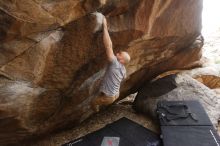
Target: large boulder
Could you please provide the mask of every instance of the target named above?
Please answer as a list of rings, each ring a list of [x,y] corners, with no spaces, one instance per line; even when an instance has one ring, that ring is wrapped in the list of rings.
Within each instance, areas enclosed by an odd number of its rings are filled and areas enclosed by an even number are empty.
[[[83,0],[79,1],[69,0],[58,1],[44,0],[15,1],[1,0],[0,3],[0,121],[0,146],[9,143],[14,143],[27,137],[50,132],[68,126],[74,126],[87,118],[93,113],[90,107],[90,102],[95,96],[101,79],[104,73],[106,59],[102,41],[101,22],[102,24],[102,15],[94,11],[99,11],[108,17],[109,30],[113,43],[115,51],[122,49],[126,50],[130,53],[132,60],[127,66],[128,78],[122,83],[120,99],[135,91],[146,81],[168,70],[190,68],[198,65],[201,55],[201,48],[203,44],[203,40],[200,35],[201,29],[201,22],[202,0],[183,0],[179,1],[173,0],[162,1],[148,0]]]
[[[137,95],[134,101],[134,106],[133,106],[137,112],[143,113],[151,116],[156,119],[157,113],[156,115],[156,111],[157,103],[162,100],[173,101],[192,100],[196,100],[200,101],[203,106],[208,114],[212,122],[216,127],[218,126],[218,122],[220,118],[220,96],[219,96],[213,91],[203,84],[189,76],[190,75],[183,74],[179,73],[181,74],[175,74],[169,75],[146,84],[140,89],[139,90]]]
[[[206,67],[198,68],[191,70],[182,72],[184,73],[182,74],[187,74],[191,76],[192,77],[205,85],[211,89],[216,89],[220,88],[220,66],[219,64],[215,64],[213,65],[212,65]]]

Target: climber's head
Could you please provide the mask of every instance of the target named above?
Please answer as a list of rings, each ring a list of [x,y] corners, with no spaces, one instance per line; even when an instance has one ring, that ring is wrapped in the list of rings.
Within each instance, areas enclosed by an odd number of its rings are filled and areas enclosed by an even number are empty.
[[[127,64],[130,60],[130,55],[127,53],[129,52],[121,51],[120,52],[116,54],[117,60],[122,64]]]

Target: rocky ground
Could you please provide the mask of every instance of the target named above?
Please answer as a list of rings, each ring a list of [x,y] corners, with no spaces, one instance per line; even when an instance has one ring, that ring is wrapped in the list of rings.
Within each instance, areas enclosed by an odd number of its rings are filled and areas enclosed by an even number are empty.
[[[205,42],[203,48],[203,56],[208,59],[208,63],[211,64],[220,64],[220,25],[215,31],[209,32],[203,32]],[[219,124],[218,131],[220,135],[220,122]]]
[[[157,133],[158,133],[159,129],[159,127],[155,126],[158,124],[154,124],[157,122],[151,120],[151,119],[146,116],[136,114],[134,110],[132,109],[131,105],[127,103],[125,104],[121,103],[123,104],[117,104],[112,106],[106,110],[99,113],[95,115],[91,118],[83,122],[80,126],[60,132],[61,133],[52,134],[49,136],[43,138],[36,141],[27,142],[27,143],[22,145],[27,146],[60,146],[60,145],[80,137],[103,127],[107,124],[117,120],[121,118],[122,117],[126,117],[142,125],[147,128],[148,128]]]
[[[26,143],[21,145],[24,146],[60,146],[60,145],[80,137],[89,133],[97,130],[103,127],[107,124],[117,120],[121,118],[122,117],[126,117],[138,123],[147,128],[148,128],[157,133],[159,133],[159,128],[157,122],[158,121],[154,121],[149,117],[145,115],[138,114],[132,109],[131,104],[131,100],[133,99],[127,99],[122,102],[123,103],[113,105],[106,110],[99,113],[87,120],[83,122],[80,126],[73,128],[68,129],[61,132],[55,133],[36,140],[32,140],[28,142],[24,142]],[[220,126],[219,128],[219,135],[220,133]]]
[[[205,34],[205,38],[204,36],[205,41],[203,49],[203,56],[207,58],[209,63],[212,64],[220,64],[220,26],[216,31]],[[220,124],[219,122],[218,132],[220,135]]]

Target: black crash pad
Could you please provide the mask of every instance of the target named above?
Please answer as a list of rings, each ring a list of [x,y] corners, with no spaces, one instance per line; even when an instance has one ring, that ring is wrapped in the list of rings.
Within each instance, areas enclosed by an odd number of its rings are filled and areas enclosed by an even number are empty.
[[[220,146],[220,138],[213,126],[208,116],[203,107],[200,103],[199,101],[167,101],[163,100],[163,101],[158,102],[157,109],[158,116],[159,116],[162,134],[161,136],[163,141],[164,146]]]
[[[177,118],[174,120],[167,120],[167,118],[160,118],[160,122],[161,126],[188,126],[186,125],[191,126],[193,125],[198,126],[212,126],[212,124],[206,112],[203,107],[199,102],[195,100],[190,100],[192,101],[163,101],[158,103],[157,108],[160,108],[159,112],[161,112],[167,116],[175,118],[176,115],[186,115],[187,113],[192,115],[187,116],[187,118]],[[187,107],[184,107],[185,106]]]
[[[107,125],[103,128],[87,135],[77,139],[69,142],[65,144],[62,145],[65,146],[162,146],[161,141],[158,135],[157,135],[148,129],[124,117],[112,123]],[[116,138],[117,141],[118,139],[118,144],[112,143],[106,144],[108,145],[103,145],[103,139],[105,138]]]
[[[161,128],[163,135],[163,139],[164,146],[220,146],[220,140],[216,130],[212,127],[214,126],[162,126]]]

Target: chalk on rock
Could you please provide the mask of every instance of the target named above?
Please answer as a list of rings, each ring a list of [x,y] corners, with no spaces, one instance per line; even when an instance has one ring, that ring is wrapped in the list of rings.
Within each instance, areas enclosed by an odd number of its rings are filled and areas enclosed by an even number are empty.
[[[92,13],[92,15],[95,15],[97,24],[93,31],[94,33],[102,29],[103,20],[105,16],[101,13],[97,12],[93,12],[95,13]]]

